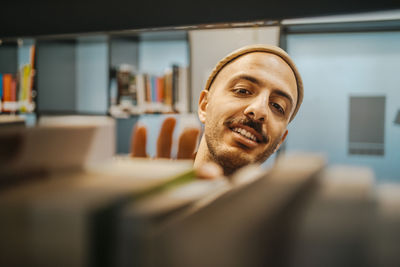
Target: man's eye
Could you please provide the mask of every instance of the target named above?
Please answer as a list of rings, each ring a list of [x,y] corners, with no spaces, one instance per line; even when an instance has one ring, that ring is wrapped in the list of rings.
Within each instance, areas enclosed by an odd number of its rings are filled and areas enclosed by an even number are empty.
[[[283,108],[278,104],[273,102],[272,104],[271,102],[271,104],[275,110],[277,110],[279,113],[284,114],[285,112]]]
[[[248,90],[243,88],[236,88],[238,89],[234,89],[233,92],[240,95],[249,95],[252,93]]]

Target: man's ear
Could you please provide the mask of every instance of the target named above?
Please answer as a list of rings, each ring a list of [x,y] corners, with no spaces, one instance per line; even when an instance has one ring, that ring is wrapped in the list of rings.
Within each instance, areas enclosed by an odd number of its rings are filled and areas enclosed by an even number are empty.
[[[279,149],[279,148],[286,138],[288,133],[288,130],[286,130],[282,136],[281,140],[280,141],[276,147],[275,146],[274,153]]]
[[[203,90],[201,93],[199,98],[198,113],[199,120],[204,124],[206,119],[207,108],[209,91],[207,90]]]

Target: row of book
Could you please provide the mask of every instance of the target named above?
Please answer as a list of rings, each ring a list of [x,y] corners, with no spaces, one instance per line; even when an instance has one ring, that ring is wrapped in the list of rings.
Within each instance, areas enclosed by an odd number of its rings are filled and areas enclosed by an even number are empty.
[[[164,75],[155,75],[144,73],[133,73],[131,66],[122,65],[116,70],[112,71],[111,83],[111,101],[110,114],[116,117],[123,116],[128,116],[132,114],[153,113],[189,113],[189,101],[188,68],[175,65],[165,71]]]
[[[29,62],[21,66],[17,74],[5,73],[0,73],[0,112],[13,113],[29,113],[34,111],[35,105],[33,98],[33,87],[34,75],[35,73],[34,68],[35,46],[33,45],[30,49],[30,57]]]
[[[219,177],[213,180],[198,180],[191,161],[115,157],[113,153],[115,122],[110,118],[54,117],[40,122],[38,127],[10,129],[0,132],[0,145],[3,159],[0,163],[0,182],[9,179],[8,183],[0,184],[0,266],[167,266],[217,266],[283,266],[309,267],[400,266],[399,246],[400,242],[400,185],[378,185],[374,183],[374,175],[368,168],[349,166],[329,166],[323,156],[305,153],[279,156],[272,168],[264,169],[251,165],[238,171],[230,177]]]

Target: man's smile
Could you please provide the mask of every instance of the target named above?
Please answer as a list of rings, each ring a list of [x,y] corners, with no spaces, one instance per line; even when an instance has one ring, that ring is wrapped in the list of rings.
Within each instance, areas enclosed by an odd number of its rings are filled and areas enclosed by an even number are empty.
[[[268,139],[267,135],[266,137],[263,133],[262,127],[263,129],[262,123],[259,123],[254,121],[247,118],[243,118],[241,119],[232,119],[225,121],[224,125],[232,131],[251,141],[259,144],[262,143],[267,143]]]
[[[239,127],[236,127],[232,129],[233,131],[238,133],[247,138],[255,142],[257,142],[257,139],[255,135],[244,129]]]
[[[257,147],[262,143],[266,143],[267,138],[266,138],[260,133],[256,130],[249,126],[241,124],[242,123],[232,123],[228,126],[227,126],[229,130],[233,133],[233,137],[234,141],[240,145],[240,147],[247,149],[253,149]]]

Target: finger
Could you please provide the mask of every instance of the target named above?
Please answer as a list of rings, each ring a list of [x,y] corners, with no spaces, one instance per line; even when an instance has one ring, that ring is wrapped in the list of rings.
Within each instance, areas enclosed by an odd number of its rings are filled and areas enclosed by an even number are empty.
[[[146,149],[147,135],[147,130],[145,126],[140,126],[136,125],[134,129],[132,137],[131,146],[131,156],[134,157],[147,157]]]
[[[171,156],[172,139],[173,133],[176,123],[176,119],[172,117],[170,117],[165,119],[162,125],[159,136],[157,142],[157,157],[160,158],[170,158]]]
[[[189,128],[184,130],[182,134],[180,135],[178,147],[177,159],[192,159],[194,155],[194,153],[197,143],[197,141],[199,133],[199,129],[195,128]]]
[[[211,162],[209,162],[202,165],[198,168],[196,170],[196,176],[201,179],[215,179],[223,176],[223,172],[221,167],[215,163]]]

